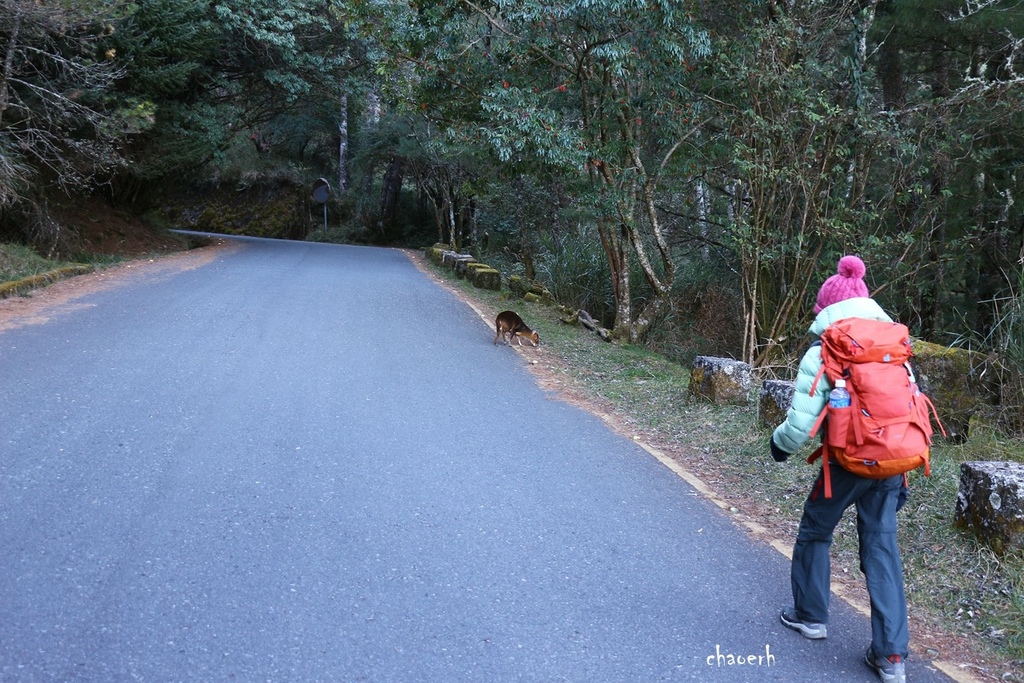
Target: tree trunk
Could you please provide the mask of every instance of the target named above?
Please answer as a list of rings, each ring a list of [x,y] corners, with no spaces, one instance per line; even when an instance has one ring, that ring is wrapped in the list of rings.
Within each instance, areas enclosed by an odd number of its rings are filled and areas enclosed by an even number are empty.
[[[0,72],[0,119],[2,119],[3,114],[7,107],[9,102],[9,87],[8,85],[13,67],[14,56],[17,49],[20,30],[23,17],[23,11],[19,3],[17,4],[12,29],[4,59],[2,72]]]
[[[632,321],[631,296],[631,287],[629,267],[629,257],[625,247],[628,241],[625,229],[621,224],[614,224],[607,218],[598,217],[598,229],[610,271],[614,298],[615,316],[611,335],[615,339],[629,339],[630,326]]]
[[[657,179],[648,174],[627,122],[623,119],[622,124],[626,133],[629,152],[639,185],[639,192],[630,194],[639,198],[646,225],[654,239],[661,264],[661,276],[656,270],[648,254],[636,223],[632,221],[624,224],[628,227],[631,245],[638,258],[638,262],[651,289],[653,296],[630,325],[630,342],[639,343],[646,335],[662,310],[667,307],[674,281],[675,265],[669,246],[665,237],[655,203]],[[673,152],[671,150],[665,157],[665,163]],[[628,214],[634,211],[630,208]]]
[[[380,123],[381,111],[380,96],[374,91],[370,91],[367,96],[367,104],[366,119],[368,126],[375,127]]]
[[[349,146],[348,125],[348,107],[347,94],[343,94],[340,101],[339,124],[338,122],[339,138],[338,173],[338,184],[339,196],[344,195],[348,184],[348,150]]]

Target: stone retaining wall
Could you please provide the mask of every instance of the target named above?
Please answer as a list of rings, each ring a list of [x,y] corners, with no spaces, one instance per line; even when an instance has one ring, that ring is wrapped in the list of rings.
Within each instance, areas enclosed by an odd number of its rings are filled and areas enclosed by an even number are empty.
[[[424,250],[427,257],[437,265],[454,270],[457,276],[469,280],[474,286],[484,289],[501,290],[502,279],[499,271],[483,263],[478,262],[472,254],[460,254],[447,248],[446,245],[436,244]]]

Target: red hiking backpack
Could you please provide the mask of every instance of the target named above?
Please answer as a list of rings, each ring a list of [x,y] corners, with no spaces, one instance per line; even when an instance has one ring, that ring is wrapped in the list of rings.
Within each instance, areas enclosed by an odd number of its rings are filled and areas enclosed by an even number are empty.
[[[822,374],[827,374],[831,381],[844,380],[851,399],[849,408],[826,407],[816,421],[810,436],[816,435],[827,417],[826,436],[822,444],[808,460],[811,464],[820,457],[827,457],[852,473],[872,479],[883,479],[924,466],[926,476],[930,474],[931,415],[945,434],[932,403],[913,382],[909,362],[912,352],[908,328],[903,324],[860,318],[846,318],[833,323],[821,335],[822,367],[811,386],[810,395],[814,393]],[[824,470],[825,498],[832,497],[828,466]]]

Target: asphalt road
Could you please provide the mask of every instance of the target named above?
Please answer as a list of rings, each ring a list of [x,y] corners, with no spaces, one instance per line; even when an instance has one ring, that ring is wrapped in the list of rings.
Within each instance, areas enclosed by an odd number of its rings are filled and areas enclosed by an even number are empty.
[[[828,641],[808,641],[778,624],[777,613],[789,600],[788,560],[748,535],[656,459],[588,414],[538,387],[519,354],[492,344],[493,331],[473,310],[425,276],[400,251],[249,239],[199,269],[153,274],[142,269],[119,286],[87,294],[44,322],[0,332],[0,681],[306,681],[437,682],[874,681],[861,659],[869,638],[869,620],[835,599]],[[923,658],[907,664],[913,681],[947,681]]]

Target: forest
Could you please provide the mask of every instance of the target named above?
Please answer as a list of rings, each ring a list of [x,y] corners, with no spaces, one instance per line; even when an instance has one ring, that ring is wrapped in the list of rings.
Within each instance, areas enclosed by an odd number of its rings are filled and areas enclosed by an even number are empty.
[[[784,372],[805,343],[814,295],[844,253],[862,256],[873,296],[923,340],[995,353],[1007,379],[1004,404],[1020,406],[1024,343],[1024,184],[1024,49],[1024,8],[1008,0],[721,0],[711,3],[658,0],[407,0],[0,0],[0,241],[28,244],[45,254],[69,249],[75,230],[56,209],[68,198],[93,197],[141,216],[155,216],[175,192],[194,196],[241,187],[308,189],[318,178],[328,181],[330,225],[305,227],[305,238],[409,246],[444,242],[543,283],[563,304],[586,310],[620,339],[681,359],[709,350]]]

